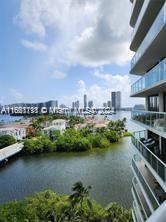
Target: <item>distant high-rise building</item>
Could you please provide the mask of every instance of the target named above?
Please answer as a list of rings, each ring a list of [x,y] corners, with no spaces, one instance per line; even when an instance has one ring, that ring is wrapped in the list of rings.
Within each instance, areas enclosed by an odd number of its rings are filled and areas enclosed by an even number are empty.
[[[107,107],[111,108],[111,101],[109,101],[111,100],[107,101]]]
[[[58,102],[59,101],[55,100],[56,101],[53,100],[45,102],[45,104],[47,108],[54,107],[58,107]]]
[[[79,102],[78,99],[75,103],[75,108],[79,109]]]
[[[62,104],[61,103],[60,108],[66,108],[68,107],[64,104]]]
[[[87,96],[88,95],[84,94],[84,109],[88,108],[87,107]]]
[[[4,106],[9,107],[38,107],[38,108],[40,111],[42,107],[45,107],[49,110],[50,107],[58,107],[58,102],[57,100],[53,101],[55,100],[50,100],[50,101],[35,103],[17,103],[6,105]]]
[[[74,108],[79,109],[79,101],[78,100],[74,102],[72,102],[72,108],[74,109],[76,109]]]
[[[59,108],[58,107],[58,100],[55,100],[55,107]]]
[[[121,92],[119,91],[115,91],[117,92],[111,92],[112,107],[117,110],[119,110],[121,107]]]
[[[107,103],[105,101],[103,104],[104,109],[105,108],[107,108]]]
[[[89,101],[88,102],[88,107],[91,108],[93,107],[93,101],[91,100]]]

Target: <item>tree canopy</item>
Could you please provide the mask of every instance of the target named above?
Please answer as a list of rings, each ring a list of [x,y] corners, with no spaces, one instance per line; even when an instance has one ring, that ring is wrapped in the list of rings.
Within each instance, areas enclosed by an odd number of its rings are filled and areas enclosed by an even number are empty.
[[[66,129],[62,136],[59,131],[52,131],[49,137],[44,136],[39,133],[36,137],[30,139],[26,139],[24,143],[24,151],[27,153],[40,153],[50,151],[50,152],[54,151],[61,152],[70,152],[85,151],[89,150],[93,148],[106,148],[111,147],[111,144],[119,141],[122,136],[129,136],[125,130],[125,125],[126,119],[114,121],[110,121],[107,127],[104,127],[95,129],[93,125],[89,125],[79,130],[74,129],[72,126],[79,121],[82,121],[82,118],[78,117],[73,117],[73,115],[70,119],[70,127]],[[35,124],[37,128],[41,125],[40,121],[43,121],[44,116],[37,120],[36,120]]]
[[[80,181],[73,185],[72,189],[72,193],[70,196],[64,195],[59,195],[52,191],[48,190],[34,194],[33,196],[26,198],[21,201],[14,201],[0,206],[0,222],[101,222],[103,221],[108,222],[112,221],[125,222],[132,222],[131,210],[126,209],[116,203],[111,203],[105,208],[104,208],[89,197],[89,193],[91,186],[84,187]]]
[[[0,149],[6,147],[15,143],[16,143],[16,140],[13,136],[9,135],[3,135],[1,136],[0,137]]]

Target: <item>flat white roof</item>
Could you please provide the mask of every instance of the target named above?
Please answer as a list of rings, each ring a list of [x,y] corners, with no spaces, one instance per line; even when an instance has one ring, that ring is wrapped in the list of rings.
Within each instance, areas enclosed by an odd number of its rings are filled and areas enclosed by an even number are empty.
[[[56,119],[52,121],[53,123],[58,122],[66,122],[66,120],[62,119]]]
[[[56,129],[55,130],[57,129],[57,126],[50,126],[42,129],[43,131],[48,130]]]
[[[18,130],[25,129],[24,127],[18,128],[20,127],[10,127],[6,128],[0,128],[0,131],[7,131],[12,130],[10,131],[14,130]]]

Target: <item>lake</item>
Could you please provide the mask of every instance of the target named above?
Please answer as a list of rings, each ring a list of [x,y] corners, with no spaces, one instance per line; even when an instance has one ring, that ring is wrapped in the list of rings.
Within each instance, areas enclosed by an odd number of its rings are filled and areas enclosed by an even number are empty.
[[[0,167],[0,203],[4,203],[16,199],[21,199],[36,192],[47,189],[51,189],[61,194],[70,194],[72,185],[78,181],[82,181],[84,185],[93,185],[89,195],[99,203],[104,206],[111,202],[117,202],[128,208],[132,206],[131,184],[132,176],[132,171],[130,166],[132,157],[134,152],[134,149],[130,141],[130,137],[122,139],[119,143],[111,145],[111,148],[107,149],[98,149],[82,153],[56,153],[37,155],[21,156],[21,155],[11,158],[7,164]],[[128,119],[127,126],[130,131],[132,131],[139,128],[130,121],[129,112],[121,112],[109,117],[116,119],[124,117],[124,114]]]

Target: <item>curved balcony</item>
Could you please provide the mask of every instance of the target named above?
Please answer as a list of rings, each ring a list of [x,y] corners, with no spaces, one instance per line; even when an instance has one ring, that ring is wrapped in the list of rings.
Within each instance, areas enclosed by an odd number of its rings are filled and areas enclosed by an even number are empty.
[[[133,207],[132,214],[133,222],[138,222],[136,212],[134,210],[134,205]]]
[[[143,96],[144,98],[145,94],[143,93],[146,89],[146,91],[150,90],[151,92],[153,87],[155,91],[155,85],[156,87],[159,83],[161,87],[161,85],[162,83],[165,87],[166,81],[166,59],[165,59],[157,65],[147,73],[141,78],[134,83],[131,87],[131,96],[135,96],[133,95],[139,96]]]
[[[163,189],[166,190],[166,164],[149,148],[142,142],[141,141],[142,138],[145,138],[145,131],[138,131],[140,132],[135,132],[132,137],[132,142],[135,147],[139,152],[145,161],[146,161],[147,165],[149,165],[149,169],[153,175],[157,180],[160,184]]]
[[[148,183],[145,177],[145,173],[144,175],[143,170],[145,171],[145,170],[147,171],[144,165],[144,170],[142,167],[140,163],[135,160],[135,156],[132,160],[132,167],[134,172],[136,176],[140,182],[145,193],[146,193],[147,197],[150,202],[150,208],[153,210],[157,209],[160,205],[156,196],[154,187],[150,186],[151,183]],[[150,177],[147,173],[146,177],[148,177],[149,176],[148,180]],[[150,216],[149,214],[148,217]]]
[[[157,16],[148,32],[145,37],[134,56],[131,61],[131,71],[129,72],[136,74],[141,74],[141,75],[147,71],[152,67],[160,60],[165,57],[166,46],[165,41],[166,31],[165,27],[166,23],[166,3],[165,3]]]
[[[137,21],[139,14],[141,10],[141,8],[143,4],[144,1],[142,0],[134,0],[132,6],[132,10],[130,11],[132,11],[131,15],[130,24],[133,28],[134,27]]]
[[[146,128],[152,130],[157,134],[159,134],[165,138],[166,138],[166,113],[164,112],[159,112],[147,111],[133,110],[132,113],[132,120],[137,121],[141,125]]]
[[[157,222],[155,221],[161,222],[165,222],[165,218],[166,206],[166,200],[154,213],[154,215],[153,213],[147,221],[148,222]]]
[[[135,21],[136,20],[134,20],[138,12],[138,16],[136,21],[135,26],[132,32],[131,38],[131,42],[130,49],[134,51],[136,51],[143,40],[148,31],[153,23],[157,15],[164,3],[164,0],[160,0],[158,1],[154,0],[150,0],[142,1],[144,2],[137,0],[139,1],[139,5],[138,6],[136,4],[136,0],[134,3],[133,1],[132,14],[130,21],[130,24],[132,27]],[[134,10],[137,7],[139,6],[139,8],[138,8],[140,11],[137,10],[137,13],[134,14]],[[143,6],[142,4],[143,2]],[[141,7],[140,5],[141,3]]]
[[[151,0],[147,0],[146,2],[145,0],[142,6],[141,10],[139,14],[139,16],[137,20],[134,28],[131,35],[131,44],[130,49],[134,50],[136,47],[134,47],[132,43],[134,40],[134,38],[137,32],[138,28],[139,27],[144,15],[147,10],[147,7],[150,1]]]
[[[138,182],[138,178],[137,177],[133,177],[132,182],[132,186],[137,194],[136,196],[138,197],[139,201],[141,204],[143,210],[142,213],[143,213],[145,217],[144,219],[146,219],[155,211],[151,208],[150,208],[145,197],[145,193],[146,192],[142,191],[141,185],[140,187],[140,182]]]

